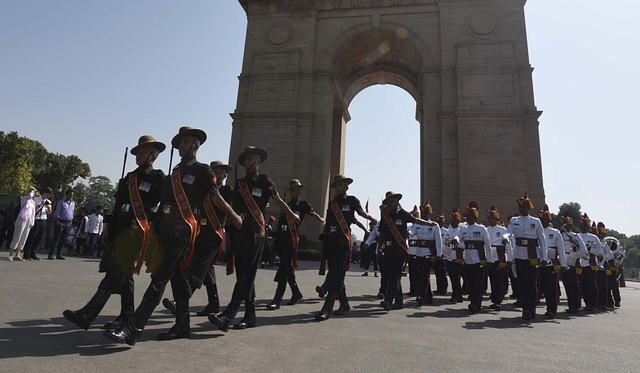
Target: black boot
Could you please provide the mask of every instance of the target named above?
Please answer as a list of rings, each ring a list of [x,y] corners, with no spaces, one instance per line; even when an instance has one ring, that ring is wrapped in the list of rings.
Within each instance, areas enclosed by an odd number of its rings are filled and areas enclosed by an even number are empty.
[[[127,322],[134,312],[134,295],[131,291],[121,293],[121,311],[119,315],[112,321],[105,324],[104,327],[106,329],[116,329],[121,327]]]
[[[220,331],[227,332],[231,323],[235,317],[242,302],[241,300],[232,299],[225,310],[221,313],[217,315],[211,313],[208,317],[209,321],[216,326],[217,326]]]
[[[62,315],[68,320],[75,324],[82,329],[87,330],[91,324],[100,312],[113,292],[102,289],[98,289],[97,291],[88,303],[84,307],[77,311],[65,310]]]
[[[188,308],[189,306],[189,299],[174,302],[176,305],[176,322],[174,326],[167,332],[163,332],[158,335],[159,340],[171,340],[183,338],[190,338],[190,317]]]
[[[284,282],[278,282],[278,283],[275,295],[271,303],[269,303],[266,307],[266,309],[271,310],[276,310],[280,308],[280,306],[286,287],[286,283]]]
[[[336,294],[331,292],[329,292],[326,297],[325,302],[321,310],[317,315],[316,313],[315,319],[318,321],[323,321],[328,319],[332,315],[334,303],[335,303]]]
[[[298,302],[297,301],[303,298],[303,296],[299,289],[295,280],[296,279],[290,278],[288,281],[292,291],[292,296],[287,305],[294,305]]]
[[[166,309],[170,311],[172,315],[176,316],[176,305],[175,301],[173,301],[167,298],[162,299],[162,303],[165,308]]]
[[[205,308],[195,314],[198,316],[207,316],[213,313],[219,313],[219,298],[216,284],[206,286],[208,297],[208,303]]]
[[[255,303],[254,301],[245,301],[245,313],[243,319],[238,323],[233,326],[233,329],[240,330],[246,329],[248,328],[252,328],[256,326],[256,322]]]
[[[343,315],[346,312],[350,310],[350,306],[346,295],[346,292],[343,288],[343,290],[339,295],[339,299],[340,305],[338,309],[332,314],[339,316]]]
[[[147,322],[157,305],[157,302],[151,302],[148,298],[144,298],[134,313],[124,326],[116,330],[108,330],[103,333],[104,336],[113,341],[120,343],[125,343],[131,346],[135,345],[136,341],[140,338],[142,332]]]

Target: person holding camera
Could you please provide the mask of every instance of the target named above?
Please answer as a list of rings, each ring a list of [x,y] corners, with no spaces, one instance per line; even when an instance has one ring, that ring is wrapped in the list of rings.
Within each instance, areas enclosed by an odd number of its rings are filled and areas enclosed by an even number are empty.
[[[24,248],[23,257],[28,260],[41,260],[36,254],[36,250],[40,243],[45,230],[48,216],[52,213],[51,202],[48,198],[52,195],[52,189],[48,187],[43,190],[41,195],[34,198],[33,200],[35,204],[35,216],[34,225],[30,230]]]
[[[21,206],[15,223],[15,227],[13,239],[10,245],[10,253],[8,258],[9,262],[15,260],[20,261],[24,261],[20,255],[20,252],[24,246],[29,233],[29,231],[34,224],[35,210],[35,204],[33,199],[37,190],[33,187],[29,187],[26,192],[26,193],[21,199]]]

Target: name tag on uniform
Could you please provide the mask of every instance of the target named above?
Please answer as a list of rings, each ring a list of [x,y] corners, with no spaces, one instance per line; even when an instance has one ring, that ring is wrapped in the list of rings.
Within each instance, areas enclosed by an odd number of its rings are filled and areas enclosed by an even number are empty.
[[[287,231],[288,229],[288,225],[284,224],[286,225],[282,225],[281,227],[281,231]]]
[[[206,226],[207,224],[207,219],[200,219],[200,225],[202,226]]]
[[[253,188],[251,193],[253,196],[260,197],[262,196],[262,189],[260,188]]]
[[[496,237],[500,237],[501,236],[500,232],[496,232]]]
[[[151,184],[147,182],[142,181],[138,187],[138,189],[145,192],[149,192],[150,190]]]
[[[191,185],[193,184],[195,180],[195,176],[187,174],[186,174],[182,180],[182,182],[187,184]]]
[[[530,224],[530,229],[535,229],[536,228],[535,224]]]
[[[401,226],[403,223],[401,219],[397,219],[395,222],[395,225]]]
[[[432,227],[429,227],[428,230],[429,233],[432,233],[433,229]]]
[[[171,210],[171,206],[169,205],[164,205],[163,207],[163,211],[165,214],[169,214]]]
[[[481,233],[479,232],[473,232],[473,236],[476,237],[480,237],[481,235]]]
[[[350,211],[350,205],[342,205],[341,211],[345,211],[346,212]]]
[[[554,237],[553,233],[550,233],[549,236],[550,239],[553,239]]]

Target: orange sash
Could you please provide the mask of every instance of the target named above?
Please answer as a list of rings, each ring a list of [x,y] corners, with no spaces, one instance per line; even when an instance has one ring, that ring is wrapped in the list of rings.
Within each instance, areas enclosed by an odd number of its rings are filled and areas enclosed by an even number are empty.
[[[184,270],[187,266],[193,255],[195,243],[195,240],[199,232],[199,226],[192,214],[191,207],[187,197],[184,191],[180,177],[180,172],[179,168],[176,168],[171,176],[174,195],[183,219],[191,228],[189,243],[190,248],[186,258],[180,265],[180,269]]]
[[[351,236],[350,232],[349,227],[342,213],[340,208],[335,200],[331,202],[331,208],[340,226],[341,230],[347,239],[348,243],[348,258],[345,267],[346,272],[350,269],[351,251]]]
[[[219,218],[216,213],[209,196],[207,196],[204,201],[203,205],[209,221],[210,221],[217,234],[221,239],[220,244],[218,248],[218,252],[216,256],[212,261],[211,267],[218,257],[219,257],[224,240],[224,231],[221,223]]]
[[[134,273],[139,274],[142,266],[145,261],[145,259],[148,243],[149,222],[147,220],[140,194],[139,193],[137,179],[137,172],[132,172],[129,177],[129,181],[128,185],[131,203],[136,220],[143,232],[142,249],[140,257],[134,269]]]
[[[409,250],[406,242],[393,222],[391,218],[389,213],[383,213],[382,215],[397,243],[404,249],[407,254],[409,253]]]
[[[293,220],[293,215],[287,214],[287,221],[289,229],[292,239],[294,249],[293,264],[293,268],[297,268],[298,266],[297,258],[297,254],[299,242],[299,235],[297,231],[297,226],[294,219]]]
[[[262,212],[257,205],[257,204],[251,195],[249,191],[245,180],[240,178],[239,183],[241,195],[242,196],[254,219],[261,229],[260,232],[254,231],[254,236],[259,237],[265,237],[265,225],[264,216]]]

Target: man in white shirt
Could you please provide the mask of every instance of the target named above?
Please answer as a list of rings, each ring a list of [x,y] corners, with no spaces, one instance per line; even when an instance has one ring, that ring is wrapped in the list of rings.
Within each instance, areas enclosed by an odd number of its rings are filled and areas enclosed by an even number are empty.
[[[33,227],[30,231],[25,244],[23,256],[25,260],[41,260],[36,255],[36,250],[40,243],[46,227],[47,217],[52,213],[51,202],[48,198],[52,195],[52,189],[48,187],[43,189],[42,194],[34,198],[35,208],[35,222]]]
[[[492,204],[490,208],[486,213],[488,224],[487,230],[490,238],[493,263],[490,264],[488,270],[491,283],[491,293],[490,297],[492,303],[490,308],[497,311],[501,311],[501,304],[503,300],[506,289],[508,287],[507,272],[513,261],[512,251],[510,243],[502,244],[507,232],[507,229],[497,224],[500,218],[497,208]]]
[[[540,287],[545,296],[546,308],[545,316],[552,319],[556,316],[559,299],[559,288],[558,273],[563,269],[567,269],[567,264],[564,249],[563,240],[559,231],[550,226],[551,216],[548,206],[545,204],[544,209],[539,211],[537,214],[543,226],[547,242],[547,251],[548,259],[552,262],[553,266],[544,267],[540,269]]]
[[[462,219],[458,207],[455,206],[449,216],[450,220],[450,225],[443,237],[444,239],[444,246],[443,253],[446,257],[447,272],[451,281],[452,293],[449,303],[462,303],[461,282],[462,269],[464,264],[464,249],[457,247],[457,243],[459,238],[460,224]]]
[[[586,212],[579,221],[580,235],[582,238],[589,254],[581,258],[582,273],[580,276],[580,284],[585,304],[584,310],[588,312],[595,312],[598,305],[598,288],[596,282],[596,273],[598,269],[597,262],[603,260],[603,250],[600,241],[596,235],[590,233],[591,222]]]
[[[582,270],[580,263],[580,258],[588,252],[581,237],[572,231],[573,227],[573,220],[569,211],[564,211],[563,216],[559,218],[562,225],[560,230],[568,268],[561,276],[567,298],[568,308],[566,312],[572,314],[579,313],[581,302],[579,290],[578,280]]]
[[[95,211],[96,212],[88,217],[88,221],[85,226],[85,231],[88,236],[86,251],[88,258],[92,256],[99,238],[102,233],[103,223],[103,216],[100,214],[103,206],[97,205]]]
[[[436,261],[434,265],[434,269],[436,280],[436,290],[433,294],[443,295],[447,295],[448,283],[446,269],[446,261],[443,254],[441,254],[441,258]],[[444,226],[446,219],[442,209],[436,218],[436,221],[440,228],[441,236],[441,245],[440,252],[442,253],[445,246],[444,243],[444,236],[447,230]]]

